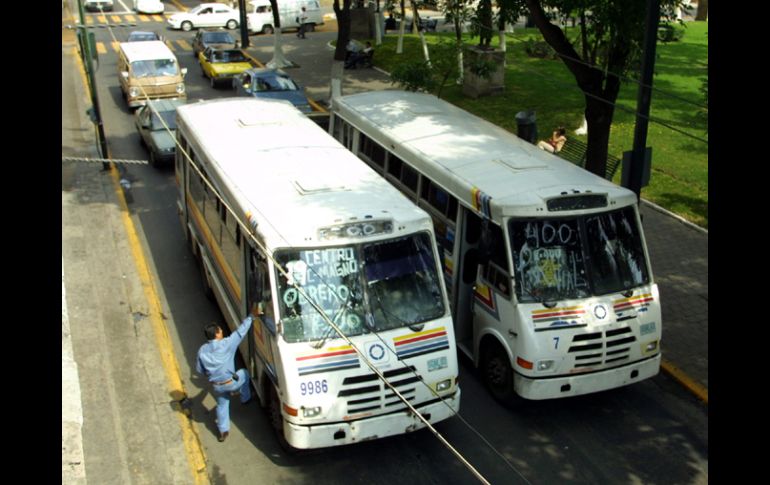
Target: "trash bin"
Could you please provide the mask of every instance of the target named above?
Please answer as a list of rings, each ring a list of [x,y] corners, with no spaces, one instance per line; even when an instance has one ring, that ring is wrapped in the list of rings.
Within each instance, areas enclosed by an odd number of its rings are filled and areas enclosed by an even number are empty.
[[[537,132],[535,111],[520,111],[515,116],[517,124],[517,136],[533,144],[537,144]]]

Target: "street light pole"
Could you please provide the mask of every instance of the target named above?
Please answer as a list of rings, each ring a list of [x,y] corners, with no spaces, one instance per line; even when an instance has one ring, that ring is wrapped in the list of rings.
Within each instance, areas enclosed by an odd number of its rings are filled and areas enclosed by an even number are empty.
[[[645,156],[651,99],[657,37],[657,33],[660,16],[660,0],[648,0],[647,6],[646,27],[644,38],[644,46],[641,68],[641,76],[638,93],[637,108],[633,147],[629,172],[628,188],[636,193],[639,200],[643,181],[645,161]]]
[[[94,76],[93,60],[93,56],[91,48],[90,34],[85,27],[85,21],[84,8],[81,0],[77,0],[80,20],[80,24],[77,30],[77,35],[81,49],[82,59],[85,71],[92,103],[92,109],[89,113],[92,121],[96,127],[98,142],[98,146],[100,153],[100,158],[107,159],[107,149],[106,138],[104,130]],[[109,170],[110,166],[108,162],[102,161],[103,170]]]

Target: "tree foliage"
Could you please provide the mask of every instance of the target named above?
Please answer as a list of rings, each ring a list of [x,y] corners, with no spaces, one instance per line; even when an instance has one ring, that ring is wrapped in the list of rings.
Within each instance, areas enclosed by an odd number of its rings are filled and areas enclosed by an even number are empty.
[[[644,37],[647,2],[626,0],[523,0],[534,22],[546,41],[555,51],[575,78],[578,85],[585,95],[586,106],[585,115],[588,126],[588,142],[586,168],[595,174],[604,174],[606,163],[611,123],[614,113],[614,105],[620,89],[622,76],[626,76],[632,68],[636,67],[641,56]],[[570,38],[566,30],[551,21],[554,16],[558,18],[576,17],[577,21],[577,34]],[[661,0],[661,11],[673,11],[673,7],[681,4],[682,0]]]

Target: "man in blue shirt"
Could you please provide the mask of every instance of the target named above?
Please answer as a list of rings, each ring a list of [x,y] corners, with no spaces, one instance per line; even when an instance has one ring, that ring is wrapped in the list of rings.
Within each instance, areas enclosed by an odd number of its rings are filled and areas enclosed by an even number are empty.
[[[246,335],[253,322],[253,315],[257,313],[256,305],[251,314],[247,316],[236,330],[229,337],[224,337],[222,328],[215,323],[208,324],[204,329],[208,342],[201,346],[198,352],[196,367],[197,372],[206,376],[208,381],[212,383],[217,405],[216,409],[219,434],[218,440],[222,442],[228,437],[230,425],[229,412],[230,397],[232,392],[239,391],[241,404],[247,404],[251,400],[250,377],[247,369],[234,370],[234,357],[240,343]]]

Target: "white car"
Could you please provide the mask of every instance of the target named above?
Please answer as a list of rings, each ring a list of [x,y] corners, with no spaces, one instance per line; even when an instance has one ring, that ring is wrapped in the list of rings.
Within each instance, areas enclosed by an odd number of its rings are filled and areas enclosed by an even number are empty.
[[[83,4],[85,9],[89,11],[113,11],[113,0],[85,0]]]
[[[159,0],[134,0],[134,8],[137,13],[152,14],[162,14],[164,11],[164,4]]]
[[[226,5],[217,3],[203,3],[187,12],[177,13],[169,17],[167,21],[170,27],[174,29],[180,29],[184,31],[189,31],[194,28],[205,27],[225,27],[229,29],[236,29],[239,24],[240,12]]]

